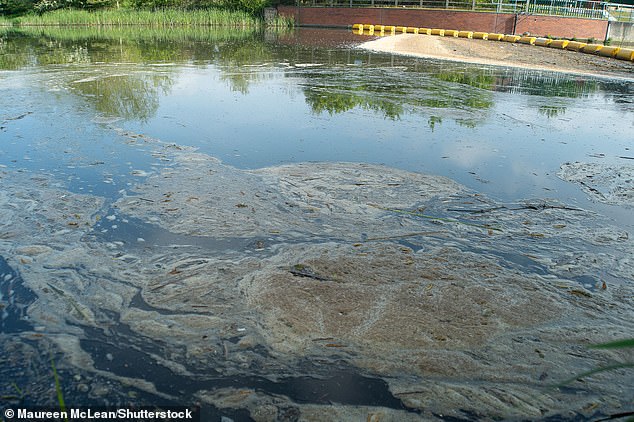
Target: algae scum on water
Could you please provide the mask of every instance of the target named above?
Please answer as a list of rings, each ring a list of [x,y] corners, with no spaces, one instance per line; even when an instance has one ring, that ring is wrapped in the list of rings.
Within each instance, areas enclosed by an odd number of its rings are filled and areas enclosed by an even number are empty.
[[[585,350],[588,339],[606,331],[616,338],[631,333],[632,244],[626,233],[604,223],[596,230],[597,215],[552,202],[500,205],[445,178],[411,173],[379,166],[348,163],[290,165],[251,171],[237,170],[201,153],[179,152],[172,155],[174,165],[149,178],[106,210],[101,198],[64,192],[47,177],[3,171],[0,204],[3,255],[9,267],[19,270],[20,288],[34,292],[27,297],[29,328],[12,335],[11,342],[46,343],[63,353],[64,370],[110,381],[172,402],[195,402],[221,409],[246,409],[257,420],[274,420],[293,407],[303,420],[356,419],[375,413],[403,420],[438,414],[538,417],[596,404],[609,412],[624,406],[631,377],[624,372],[611,373],[609,384],[600,376],[561,391],[544,388],[575,373],[620,358],[617,353]],[[383,380],[383,386],[351,398],[342,393],[341,387],[323,388],[322,394],[302,393],[302,386],[339,378],[357,392],[367,383]],[[107,236],[131,221],[147,221],[136,226],[139,238],[123,242]],[[151,237],[153,226],[180,237],[172,245]],[[217,240],[221,247],[200,244],[203,237]],[[9,312],[22,305],[8,300]],[[4,282],[16,282],[15,269]],[[82,389],[98,389],[89,382]]]
[[[305,132],[326,131],[321,122],[336,125],[349,115],[381,127],[380,139],[395,127],[419,133],[421,117],[430,110],[446,119],[422,119],[430,140],[440,132],[445,143],[425,151],[436,161],[454,158],[480,172],[468,142],[451,143],[446,126],[459,135],[475,133],[495,111],[494,77],[483,73],[476,86],[448,71],[421,89],[409,67],[394,67],[355,86],[361,67],[351,58],[344,66],[336,61],[350,50],[279,49],[249,36],[244,41],[232,38],[189,40],[193,58],[174,45],[162,63],[153,49],[124,50],[120,42],[65,50],[62,41],[50,47],[78,62],[13,73],[34,61],[15,52],[11,70],[0,75],[7,110],[1,113],[0,222],[0,391],[2,407],[57,406],[51,361],[59,374],[66,406],[200,405],[204,420],[306,421],[357,420],[373,421],[584,418],[631,411],[633,379],[627,369],[598,374],[555,388],[551,387],[587,370],[630,360],[625,351],[588,349],[589,344],[633,336],[634,250],[628,229],[584,205],[541,195],[540,199],[501,200],[488,193],[500,184],[470,177],[460,180],[385,164],[399,143],[381,144],[385,155],[366,160],[291,160],[290,155],[313,148],[308,142],[284,145],[281,159],[266,165],[244,166],[245,140],[221,144],[226,131],[235,136],[236,127],[204,127],[200,139],[214,134],[212,146],[172,141],[173,127],[191,136],[197,127],[164,104],[172,89],[186,99],[207,87],[202,83],[192,92],[189,78],[217,78],[230,95],[215,86],[218,102],[228,109],[244,98],[262,98],[258,80],[277,93],[290,91],[310,108],[309,117],[293,123]],[[552,185],[576,183],[595,201],[632,210],[631,169],[626,161],[595,161],[575,156],[550,168]],[[98,63],[112,46],[118,59],[136,54],[152,65]],[[386,91],[376,97],[382,76],[408,100],[399,105]],[[528,128],[519,116],[503,124],[544,135],[553,128]],[[456,95],[443,103],[437,90],[444,85]],[[261,60],[251,64],[239,52],[256,51]],[[166,135],[145,134],[132,130],[135,124]],[[217,55],[200,65],[205,48]],[[346,100],[345,84],[355,87],[355,95]],[[211,113],[195,121],[217,121]],[[252,153],[255,163],[269,151]],[[474,107],[453,102],[467,98]],[[218,118],[232,122],[231,112]]]

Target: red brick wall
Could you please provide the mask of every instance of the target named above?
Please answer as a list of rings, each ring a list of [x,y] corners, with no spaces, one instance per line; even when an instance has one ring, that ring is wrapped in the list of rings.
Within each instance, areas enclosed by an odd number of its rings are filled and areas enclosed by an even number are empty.
[[[551,35],[557,37],[595,38],[601,40],[605,37],[608,21],[573,18],[518,15],[515,25],[515,15],[480,12],[410,9],[384,8],[321,8],[286,6],[278,6],[278,12],[283,15],[292,16],[299,25],[336,26],[345,27],[356,23],[393,25],[492,32],[512,34],[514,26],[516,35],[526,32],[536,35]]]
[[[569,38],[594,38],[601,41],[605,38],[607,29],[607,21],[587,19],[546,16],[540,16],[520,15],[517,22],[516,33],[521,34],[525,32],[542,36],[551,35],[556,37]]]

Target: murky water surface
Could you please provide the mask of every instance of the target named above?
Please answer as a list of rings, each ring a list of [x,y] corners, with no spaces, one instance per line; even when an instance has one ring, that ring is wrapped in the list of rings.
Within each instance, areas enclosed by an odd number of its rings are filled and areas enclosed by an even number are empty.
[[[631,143],[634,126],[632,81],[612,81],[554,73],[467,65],[428,60],[404,59],[335,46],[360,40],[356,37],[315,31],[296,40],[292,35],[269,36],[203,33],[166,35],[91,33],[18,34],[8,31],[2,42],[3,136],[1,164],[13,167],[48,168],[71,180],[73,189],[111,195],[113,184],[124,188],[133,169],[147,171],[161,163],[142,151],[143,139],[128,140],[129,147],[117,142],[112,127],[181,145],[194,146],[238,168],[255,168],[303,161],[346,161],[380,163],[408,170],[449,176],[468,186],[506,200],[543,195],[569,199],[576,195],[554,176],[561,164],[567,161],[625,162],[622,157],[634,156]]]
[[[296,244],[310,251],[327,242],[352,242],[346,223],[330,227],[327,216],[312,218],[310,208],[302,211],[314,226],[297,223],[289,232],[275,228],[238,234],[213,224],[214,232],[207,233],[195,211],[183,211],[183,201],[198,202],[196,190],[186,188],[194,179],[196,160],[181,156],[192,151],[219,159],[225,165],[203,162],[226,188],[230,210],[227,225],[242,212],[260,212],[248,201],[274,193],[265,187],[252,197],[249,190],[275,173],[250,170],[308,162],[346,162],[376,164],[400,170],[449,177],[472,192],[447,194],[442,203],[404,211],[393,206],[370,204],[377,210],[402,213],[397,217],[421,224],[456,224],[462,230],[455,239],[445,232],[407,234],[396,228],[374,234],[416,254],[444,244],[500,264],[502,268],[542,277],[562,277],[585,289],[578,296],[601,289],[601,283],[631,283],[628,270],[610,269],[609,260],[577,268],[590,255],[557,239],[545,246],[536,242],[554,229],[588,223],[574,241],[595,242],[588,250],[623,264],[630,245],[621,246],[633,228],[631,166],[634,161],[634,82],[518,69],[472,65],[370,53],[354,47],[364,39],[342,31],[305,30],[284,34],[197,30],[77,30],[0,28],[0,174],[4,174],[5,224],[0,232],[0,337],[4,351],[0,374],[16,381],[0,386],[8,404],[50,404],[51,390],[35,396],[16,386],[50,382],[47,355],[55,356],[66,379],[66,402],[108,404],[143,403],[201,403],[210,420],[224,415],[235,420],[292,420],[320,412],[309,407],[329,404],[386,409],[415,417],[429,408],[428,418],[442,418],[433,408],[404,398],[424,392],[397,394],[398,388],[382,379],[410,379],[359,356],[333,334],[311,340],[326,345],[328,353],[318,358],[304,347],[289,361],[284,340],[263,334],[244,340],[245,331],[255,330],[254,319],[245,308],[228,316],[216,305],[196,303],[187,311],[145,291],[162,274],[174,275],[203,267],[240,282],[239,296],[250,290],[242,284],[258,271],[258,260],[273,262]],[[496,234],[507,221],[504,215],[488,218],[489,212],[517,213],[538,210],[559,210],[549,229],[533,226],[527,239],[508,238],[496,246],[485,238]],[[173,331],[188,314],[209,316],[215,334],[187,326],[209,345],[193,347],[186,338],[161,341],[163,325]],[[562,165],[575,162],[612,169],[615,187],[593,184],[598,171],[572,183],[557,176]],[[74,319],[44,318],[41,307],[62,302]],[[183,175],[183,190],[190,196],[175,201],[180,186],[161,183],[172,174]],[[331,280],[303,264],[298,273],[311,282]],[[28,315],[27,308],[46,293],[55,298]],[[58,223],[45,209],[52,199],[60,201]],[[372,224],[358,232],[358,242],[372,241]],[[105,257],[90,264],[83,250]],[[463,408],[454,417],[473,417],[475,410]],[[119,299],[79,300],[115,293]],[[358,417],[330,409],[332,418]],[[99,283],[114,283],[111,292],[99,291]],[[228,307],[239,294],[223,292]],[[611,229],[587,220],[598,215]],[[596,231],[609,240],[586,240]],[[257,293],[250,303],[266,309]],[[307,197],[319,203],[320,187]],[[285,209],[291,199],[281,199],[277,209]],[[627,308],[615,321],[633,316]],[[133,201],[146,205],[166,208],[147,210]],[[363,252],[382,257],[382,249]],[[127,314],[114,302],[129,305]],[[560,246],[564,254],[548,256]],[[400,185],[386,182],[380,190]]]

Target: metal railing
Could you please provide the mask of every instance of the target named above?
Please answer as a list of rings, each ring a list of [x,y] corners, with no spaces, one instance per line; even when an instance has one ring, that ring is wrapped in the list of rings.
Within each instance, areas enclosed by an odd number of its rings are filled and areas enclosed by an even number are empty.
[[[630,22],[634,22],[634,6],[596,1],[586,0],[297,0],[298,6],[315,7],[389,7],[458,10],[481,11],[486,12],[574,17]]]
[[[605,3],[607,12],[608,12],[610,20],[622,22],[629,22],[634,23],[634,5],[627,5],[611,3]]]

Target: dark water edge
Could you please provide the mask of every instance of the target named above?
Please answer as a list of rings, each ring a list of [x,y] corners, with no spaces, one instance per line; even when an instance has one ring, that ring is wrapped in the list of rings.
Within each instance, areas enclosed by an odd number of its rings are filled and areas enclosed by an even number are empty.
[[[5,334],[9,334],[32,330],[33,326],[28,319],[27,310],[28,306],[37,298],[34,292],[23,285],[23,281],[21,277],[14,269],[10,267],[6,260],[0,255],[0,335]]]
[[[271,394],[286,396],[296,403],[355,405],[378,406],[396,409],[408,409],[390,393],[386,382],[380,379],[363,376],[350,369],[338,369],[327,371],[323,378],[303,377],[285,378],[276,382],[260,377],[240,376],[224,378],[215,378],[213,373],[207,373],[196,378],[180,376],[167,368],[148,360],[147,350],[141,351],[136,348],[126,347],[123,342],[114,342],[118,346],[113,346],[113,339],[96,330],[87,330],[87,339],[81,341],[82,348],[92,356],[96,363],[95,368],[126,377],[148,379],[147,374],[152,374],[151,379],[158,391],[183,397],[190,397],[198,391],[205,390],[211,391],[221,388],[251,389]]]

